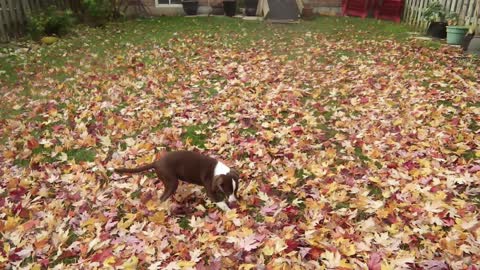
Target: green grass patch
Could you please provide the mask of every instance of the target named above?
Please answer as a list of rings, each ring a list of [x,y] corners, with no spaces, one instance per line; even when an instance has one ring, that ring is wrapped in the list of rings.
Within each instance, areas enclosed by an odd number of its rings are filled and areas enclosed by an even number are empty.
[[[178,223],[181,228],[187,230],[191,230],[192,228],[189,223],[189,221],[187,217],[183,217],[179,219]]]
[[[359,147],[355,147],[354,152],[357,157],[363,162],[368,162],[372,160],[368,157],[369,156],[364,155],[362,149]]]
[[[318,127],[324,132],[327,139],[334,138],[337,133],[337,131],[333,129],[331,129],[329,125],[325,124],[322,123],[321,125],[320,123]]]
[[[242,134],[244,136],[252,136],[256,134],[257,133],[257,129],[256,129],[252,127],[248,127],[250,128],[245,128],[240,130],[240,134]]]
[[[350,208],[350,203],[348,202],[339,202],[341,203],[337,203],[334,209],[335,210],[337,210],[345,208]]]
[[[67,156],[71,159],[73,159],[77,162],[92,162],[95,160],[96,154],[95,150],[91,149],[83,148],[79,148],[81,149],[74,149],[66,151]]]
[[[218,91],[216,89],[212,88],[208,88],[207,90],[209,98],[210,97],[212,97],[218,94]]]
[[[207,135],[205,134],[207,125],[202,124],[200,125],[194,125],[185,127],[184,132],[182,135],[183,140],[185,141],[189,140],[191,144],[203,149],[205,148],[206,138],[207,140]]]
[[[461,156],[466,160],[472,160],[476,159],[476,155],[475,151],[471,150],[468,150],[461,154]]]
[[[374,184],[370,184],[369,186],[368,184],[369,196],[373,196],[376,200],[381,200],[383,197],[381,188]]]

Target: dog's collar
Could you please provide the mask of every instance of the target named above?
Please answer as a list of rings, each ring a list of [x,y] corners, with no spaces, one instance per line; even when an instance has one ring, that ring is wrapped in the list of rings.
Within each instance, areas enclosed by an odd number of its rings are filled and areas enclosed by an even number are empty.
[[[225,175],[229,173],[230,172],[230,168],[223,163],[219,161],[218,161],[215,167],[214,172],[214,176],[223,175]]]

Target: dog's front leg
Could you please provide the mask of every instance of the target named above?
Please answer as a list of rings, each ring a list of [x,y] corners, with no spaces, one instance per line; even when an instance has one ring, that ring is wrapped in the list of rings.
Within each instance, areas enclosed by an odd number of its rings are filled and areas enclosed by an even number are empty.
[[[217,207],[226,212],[226,211],[230,211],[231,210],[229,206],[223,201],[219,201],[221,202],[217,202],[215,203]]]
[[[231,210],[229,207],[221,197],[216,194],[207,186],[205,187],[207,195],[214,203],[215,203],[217,207],[226,212],[227,211]]]

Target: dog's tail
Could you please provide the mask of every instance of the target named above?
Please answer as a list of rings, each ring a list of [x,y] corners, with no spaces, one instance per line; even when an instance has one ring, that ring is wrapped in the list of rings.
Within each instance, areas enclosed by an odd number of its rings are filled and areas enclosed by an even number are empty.
[[[149,170],[154,168],[155,167],[154,163],[150,163],[152,164],[149,164],[135,168],[118,168],[114,169],[115,172],[120,173],[137,173]]]

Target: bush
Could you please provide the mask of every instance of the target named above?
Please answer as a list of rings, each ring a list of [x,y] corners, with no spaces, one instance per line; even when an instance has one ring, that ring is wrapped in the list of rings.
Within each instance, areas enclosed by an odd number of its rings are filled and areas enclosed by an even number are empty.
[[[50,7],[45,10],[34,14],[28,17],[27,22],[27,31],[31,38],[35,40],[39,40],[43,36],[63,36],[67,34],[74,23],[74,18],[70,10],[64,11],[56,10],[55,7]]]
[[[87,16],[97,19],[109,19],[111,15],[111,10],[110,1],[108,0],[83,0],[82,3]]]

